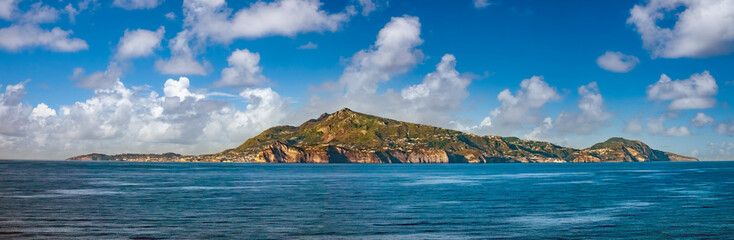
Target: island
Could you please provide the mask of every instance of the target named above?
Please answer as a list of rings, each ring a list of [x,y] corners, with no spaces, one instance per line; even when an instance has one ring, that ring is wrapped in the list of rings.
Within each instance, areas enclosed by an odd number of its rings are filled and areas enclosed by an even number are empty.
[[[560,146],[548,142],[525,140],[515,137],[483,136],[437,127],[394,120],[357,112],[345,108],[331,114],[325,113],[298,126],[277,126],[266,130],[237,147],[214,154],[192,155],[182,155],[174,153],[154,154],[125,154],[109,155],[96,153],[72,157],[66,160],[127,161],[183,162],[233,162],[256,163],[568,163],[613,162],[690,161],[698,161],[698,159],[653,149],[643,142],[614,137],[585,149],[578,149]]]

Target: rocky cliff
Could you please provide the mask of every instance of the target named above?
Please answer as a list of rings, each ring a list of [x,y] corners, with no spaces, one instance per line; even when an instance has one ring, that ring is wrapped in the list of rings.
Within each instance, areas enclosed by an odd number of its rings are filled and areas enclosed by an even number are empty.
[[[323,114],[319,118],[310,120],[298,126],[280,126],[271,128],[248,140],[236,148],[215,154],[192,156],[171,155],[171,158],[158,158],[164,161],[250,162],[269,163],[505,163],[520,162],[524,163],[547,162],[635,162],[658,161],[697,161],[697,159],[651,149],[648,145],[641,142],[619,138],[613,138],[586,149],[568,148],[545,142],[524,140],[514,137],[481,136],[425,125],[408,123],[355,112],[346,108],[331,114]],[[121,158],[107,156],[113,161]],[[128,157],[126,161],[136,161]]]

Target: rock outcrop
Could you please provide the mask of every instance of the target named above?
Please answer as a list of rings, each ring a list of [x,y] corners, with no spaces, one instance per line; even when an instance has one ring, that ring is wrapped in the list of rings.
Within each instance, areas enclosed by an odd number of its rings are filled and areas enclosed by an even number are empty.
[[[697,159],[656,150],[641,142],[619,138],[613,138],[586,149],[577,149],[560,146],[546,142],[524,140],[514,137],[480,136],[442,128],[393,120],[355,112],[346,108],[331,114],[325,113],[318,118],[310,120],[298,126],[280,126],[271,128],[248,140],[238,147],[215,154],[192,156],[184,156],[173,154],[152,155],[148,154],[134,155],[87,155],[71,158],[75,160],[115,160],[130,161],[155,159],[161,161],[236,162],[277,163],[510,163],[571,162],[636,162],[659,161],[697,161]]]

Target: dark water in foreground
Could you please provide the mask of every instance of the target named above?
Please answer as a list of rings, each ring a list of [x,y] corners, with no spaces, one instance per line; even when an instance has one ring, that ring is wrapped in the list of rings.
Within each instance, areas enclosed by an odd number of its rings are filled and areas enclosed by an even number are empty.
[[[563,164],[407,165],[286,165],[179,163],[66,162],[0,161],[0,239],[25,238],[57,239],[62,238],[205,238],[348,239],[516,238],[520,239],[548,237],[573,238],[703,238],[734,239],[734,162]]]

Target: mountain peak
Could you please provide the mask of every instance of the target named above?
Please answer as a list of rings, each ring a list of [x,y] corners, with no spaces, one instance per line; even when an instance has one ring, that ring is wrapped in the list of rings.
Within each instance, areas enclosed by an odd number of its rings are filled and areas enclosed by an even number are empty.
[[[336,112],[334,113],[339,113],[350,112],[354,113],[352,112],[355,112],[350,109],[345,107],[346,108],[343,108]]]
[[[620,137],[612,137],[605,141],[600,143],[595,144],[588,149],[594,150],[595,149],[612,148],[619,149],[617,148],[627,147],[638,146],[642,147],[649,148],[647,145],[639,141],[635,140],[631,140]]]

